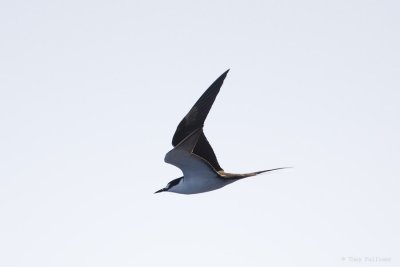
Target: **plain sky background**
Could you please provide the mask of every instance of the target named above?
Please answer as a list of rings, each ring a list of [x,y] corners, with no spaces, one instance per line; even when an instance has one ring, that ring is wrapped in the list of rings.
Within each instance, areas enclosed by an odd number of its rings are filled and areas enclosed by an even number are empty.
[[[138,1],[2,1],[0,8],[0,267],[121,266],[400,266],[400,163],[400,1]],[[231,69],[206,123],[205,131],[224,169],[233,172],[245,172],[285,166],[295,167],[235,183],[220,190],[198,195],[152,194],[181,174],[180,170],[163,162],[177,124],[209,85],[227,68]],[[389,262],[367,263],[363,257],[385,257]],[[361,257],[361,263],[349,262],[350,257]]]

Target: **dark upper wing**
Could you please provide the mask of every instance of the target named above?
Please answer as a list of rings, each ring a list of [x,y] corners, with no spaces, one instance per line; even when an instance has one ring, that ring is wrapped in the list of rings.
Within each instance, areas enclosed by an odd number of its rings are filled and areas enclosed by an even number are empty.
[[[186,116],[182,120],[179,124],[173,137],[172,141],[172,145],[175,146],[179,144],[182,140],[197,129],[202,128],[205,120],[211,108],[227,74],[229,70],[227,70],[209,87],[197,101]],[[198,155],[205,159],[218,171],[223,169],[219,165],[211,146],[203,133],[202,133],[199,138],[196,146],[193,153]]]
[[[203,127],[206,118],[211,108],[218,93],[229,70],[225,71],[203,94],[197,101],[186,116],[182,120],[179,124],[173,137],[172,141],[172,145],[175,146],[181,142],[187,136],[197,129]]]
[[[217,171],[223,171],[219,164],[215,154],[211,146],[205,136],[203,132],[202,133],[199,137],[198,141],[193,151],[193,153],[201,157],[207,161],[208,161],[211,166]]]

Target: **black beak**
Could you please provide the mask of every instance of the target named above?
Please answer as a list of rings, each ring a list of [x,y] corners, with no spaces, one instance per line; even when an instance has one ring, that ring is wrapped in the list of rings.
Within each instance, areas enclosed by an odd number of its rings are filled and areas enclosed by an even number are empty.
[[[162,189],[161,189],[155,192],[154,195],[155,193],[159,193],[167,190],[164,188]]]

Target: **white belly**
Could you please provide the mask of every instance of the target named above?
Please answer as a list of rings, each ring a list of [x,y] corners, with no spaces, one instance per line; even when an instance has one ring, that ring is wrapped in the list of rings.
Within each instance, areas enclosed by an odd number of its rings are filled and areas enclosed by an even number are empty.
[[[234,181],[234,180],[227,181],[223,179],[218,177],[214,173],[213,176],[193,176],[185,177],[182,182],[170,189],[169,191],[182,194],[193,194],[206,192],[218,189]]]

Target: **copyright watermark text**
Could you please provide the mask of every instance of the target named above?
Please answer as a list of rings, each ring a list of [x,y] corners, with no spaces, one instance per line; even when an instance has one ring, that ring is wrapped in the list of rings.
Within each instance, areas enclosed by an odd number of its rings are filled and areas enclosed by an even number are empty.
[[[347,263],[372,263],[370,264],[377,263],[392,263],[392,258],[390,257],[378,257],[374,256],[368,257],[363,257],[347,256],[343,256],[342,258],[341,256],[341,261]]]

